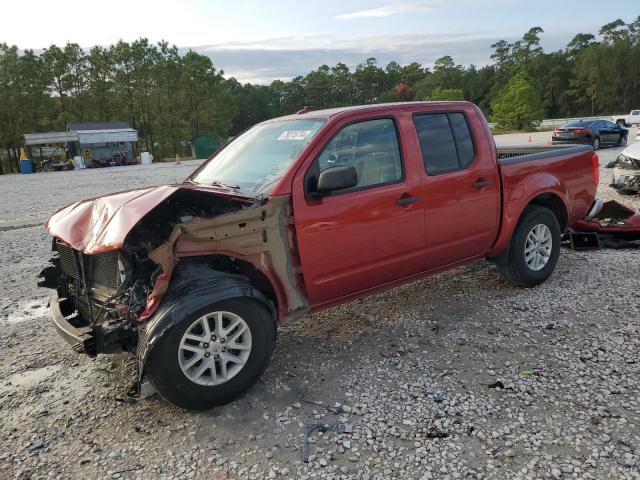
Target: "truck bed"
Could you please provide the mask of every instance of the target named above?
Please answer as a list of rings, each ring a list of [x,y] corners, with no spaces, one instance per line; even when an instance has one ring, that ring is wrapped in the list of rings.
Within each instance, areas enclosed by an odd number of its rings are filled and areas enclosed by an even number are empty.
[[[528,145],[497,148],[498,165],[502,187],[502,195],[503,221],[500,232],[492,253],[498,254],[506,247],[524,207],[535,202],[537,198],[544,199],[555,198],[558,202],[556,212],[563,230],[574,225],[579,220],[583,219],[591,207],[595,197],[598,170],[597,163],[597,156],[590,146],[532,146]]]
[[[590,151],[594,150],[590,146],[580,145],[572,145],[531,145],[497,147],[497,157],[500,164],[507,164],[544,158],[552,157],[561,154],[576,153]]]

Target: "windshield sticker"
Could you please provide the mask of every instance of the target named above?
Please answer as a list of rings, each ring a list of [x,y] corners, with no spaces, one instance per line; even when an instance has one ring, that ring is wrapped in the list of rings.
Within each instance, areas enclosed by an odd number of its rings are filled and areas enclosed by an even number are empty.
[[[280,134],[277,138],[278,141],[288,140],[292,140],[296,141],[299,140],[303,140],[312,132],[309,130],[304,131],[300,130],[296,130],[292,131],[285,131]]]

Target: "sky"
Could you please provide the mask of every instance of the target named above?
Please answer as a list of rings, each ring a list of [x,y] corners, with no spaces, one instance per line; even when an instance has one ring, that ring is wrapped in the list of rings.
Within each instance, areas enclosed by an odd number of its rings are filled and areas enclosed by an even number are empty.
[[[490,62],[491,44],[500,39],[515,41],[532,26],[543,27],[542,45],[547,52],[564,48],[576,33],[597,33],[601,26],[619,17],[629,23],[640,15],[640,0],[535,0],[264,0],[260,1],[194,0],[61,0],[0,0],[0,18],[14,20],[1,23],[0,41],[23,48],[42,49],[52,44],[63,45],[69,40],[87,48],[96,45],[107,46],[120,40],[131,41],[144,36],[153,42],[165,40],[185,51],[190,49],[212,57],[215,67],[243,82],[268,83],[275,79],[288,79],[305,74],[323,64],[332,65],[342,61],[352,68],[369,57],[376,57],[382,66],[393,59],[403,65],[416,61],[430,67],[439,56],[451,55],[457,63],[480,66]]]

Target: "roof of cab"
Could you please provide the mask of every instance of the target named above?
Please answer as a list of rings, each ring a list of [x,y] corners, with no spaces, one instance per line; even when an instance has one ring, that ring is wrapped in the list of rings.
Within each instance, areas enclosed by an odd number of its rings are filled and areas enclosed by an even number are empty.
[[[341,116],[356,112],[365,112],[369,111],[373,113],[398,109],[418,109],[422,107],[437,105],[455,107],[468,106],[471,102],[463,101],[415,101],[413,102],[398,102],[374,104],[349,106],[318,110],[311,110],[301,113],[297,113],[279,117],[268,120],[265,122],[301,119],[328,119],[332,117]]]

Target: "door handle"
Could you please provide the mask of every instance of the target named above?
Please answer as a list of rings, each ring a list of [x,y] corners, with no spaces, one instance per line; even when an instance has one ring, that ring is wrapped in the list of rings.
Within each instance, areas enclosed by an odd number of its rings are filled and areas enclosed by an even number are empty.
[[[417,195],[413,196],[402,196],[394,202],[398,205],[406,205],[419,201],[421,198],[421,196]]]
[[[480,178],[482,179],[478,179],[473,185],[474,188],[479,189],[490,186],[493,182],[490,180]]]

